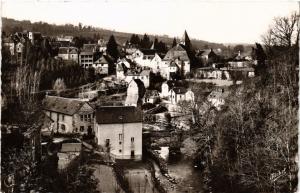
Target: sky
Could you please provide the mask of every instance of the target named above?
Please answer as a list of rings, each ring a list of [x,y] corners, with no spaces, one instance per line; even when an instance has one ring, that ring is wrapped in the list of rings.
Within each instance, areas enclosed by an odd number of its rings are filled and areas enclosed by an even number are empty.
[[[32,22],[41,21],[50,23],[61,24],[70,23],[76,25],[80,22],[86,25],[119,31],[132,33],[164,35],[168,35],[172,37],[182,37],[185,29],[191,39],[197,39],[220,43],[252,43],[261,41],[261,36],[266,32],[274,17],[288,15],[293,11],[298,11],[299,6],[296,1],[246,1],[248,0],[238,1],[213,0],[211,1],[183,0],[83,0],[2,0],[2,17],[13,18],[19,20],[29,20]]]

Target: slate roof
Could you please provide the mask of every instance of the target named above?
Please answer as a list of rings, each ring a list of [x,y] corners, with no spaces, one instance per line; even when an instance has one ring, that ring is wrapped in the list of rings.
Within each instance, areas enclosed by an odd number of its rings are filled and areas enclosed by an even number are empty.
[[[142,122],[142,113],[140,109],[132,106],[101,106],[103,107],[98,107],[96,110],[96,122],[99,124],[106,124],[125,123],[135,123]]]
[[[100,64],[109,64],[110,63],[106,56],[105,55],[101,55],[103,56],[101,57],[96,61],[95,62],[95,63]]]
[[[183,87],[174,87],[172,90],[177,94],[185,94],[187,91],[187,89]]]
[[[141,49],[140,51],[145,55],[150,55],[154,56],[156,52],[156,50],[152,49]]]
[[[82,148],[82,144],[80,143],[62,143],[62,146],[60,152],[80,152]]]
[[[145,98],[156,97],[157,96],[158,97],[159,96],[159,92],[156,90],[146,90],[145,94]]]
[[[92,51],[96,48],[96,44],[84,44],[82,50],[86,52],[94,52]]]
[[[68,49],[70,48],[66,47],[59,47],[58,55],[59,54],[68,54]]]
[[[56,112],[68,115],[72,115],[79,111],[79,110],[85,102],[74,99],[66,98],[54,96],[46,96],[45,100],[44,101],[44,108],[42,109],[54,112]]]
[[[189,59],[188,55],[186,51],[183,47],[183,46],[179,44],[169,50],[166,55],[165,54],[164,60],[173,60],[177,59],[184,60],[184,61],[189,60]]]
[[[70,47],[70,49],[69,53],[72,54],[77,54],[78,52],[77,48],[73,47]]]

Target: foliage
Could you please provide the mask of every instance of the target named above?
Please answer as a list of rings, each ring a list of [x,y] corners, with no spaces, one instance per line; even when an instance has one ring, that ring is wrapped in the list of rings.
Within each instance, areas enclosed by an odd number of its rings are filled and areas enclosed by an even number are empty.
[[[115,60],[119,57],[118,45],[117,44],[114,36],[112,35],[111,35],[107,44],[107,53],[112,56]]]
[[[210,116],[204,120],[200,117],[196,122],[199,132],[198,137],[199,155],[203,156],[200,160],[208,160],[208,164],[206,167],[208,180],[207,184],[213,192],[293,192],[296,187],[296,177],[297,169],[295,159],[297,151],[297,109],[298,102],[297,98],[298,84],[298,79],[296,71],[293,66],[294,61],[293,54],[286,50],[283,56],[273,58],[269,58],[269,64],[267,70],[268,76],[263,74],[255,79],[245,80],[243,84],[239,86],[234,86],[230,89],[231,93],[226,100],[226,105],[221,111],[216,113],[214,117]],[[212,120],[212,124],[199,124],[199,122],[206,123],[209,119]],[[208,148],[202,148],[208,144]],[[200,140],[205,138],[210,140]]]
[[[145,49],[149,49],[150,48],[152,43],[148,35],[146,34],[145,33],[140,43],[140,47]]]
[[[75,177],[73,180],[73,182],[70,182],[68,188],[68,192],[72,193],[76,193],[80,192],[85,193],[97,193],[100,191],[97,191],[97,180],[93,175],[93,169],[90,168],[86,165],[82,165],[84,166],[80,166],[77,172],[76,171]]]
[[[183,149],[181,151],[184,155],[188,157],[192,157],[196,154],[198,147],[196,141],[191,138],[188,138],[184,140],[182,144],[183,145]]]
[[[130,43],[133,45],[137,45],[136,46],[140,45],[140,41],[141,41],[138,35],[134,34],[133,33],[130,39]]]
[[[233,49],[235,53],[242,52],[240,53],[244,52],[244,46],[240,44],[239,44],[237,45],[236,45]]]

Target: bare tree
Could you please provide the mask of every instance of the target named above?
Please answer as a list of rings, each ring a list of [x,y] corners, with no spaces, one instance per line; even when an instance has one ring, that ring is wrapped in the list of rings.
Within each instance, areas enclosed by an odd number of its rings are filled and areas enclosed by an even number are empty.
[[[53,86],[53,89],[56,90],[57,93],[60,94],[60,92],[66,89],[66,86],[64,80],[62,78],[58,78],[58,80],[57,78]]]
[[[266,34],[262,37],[264,42],[266,46],[279,46],[290,47],[298,43],[299,39],[299,14],[295,12],[293,12],[290,16],[278,17],[274,18],[274,23],[270,27],[270,28]]]

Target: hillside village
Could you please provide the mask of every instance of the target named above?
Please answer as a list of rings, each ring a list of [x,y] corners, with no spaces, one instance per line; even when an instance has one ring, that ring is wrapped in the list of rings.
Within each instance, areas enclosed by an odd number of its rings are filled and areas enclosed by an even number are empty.
[[[15,157],[5,158],[2,165],[8,164],[3,171],[6,175],[2,183],[6,184],[5,191],[9,192],[12,188],[16,188],[21,192],[34,191],[59,191],[58,186],[70,191],[74,187],[86,189],[89,193],[96,189],[108,192],[136,192],[150,188],[155,192],[187,192],[185,183],[195,189],[194,193],[200,191],[192,181],[184,182],[168,160],[176,159],[182,155],[188,157],[191,164],[191,173],[196,176],[197,170],[205,171],[213,159],[212,147],[217,137],[213,131],[215,120],[233,109],[235,103],[242,102],[239,97],[254,85],[256,80],[264,75],[265,66],[273,61],[266,54],[262,45],[258,43],[247,51],[240,45],[229,54],[221,48],[210,48],[202,49],[194,46],[186,30],[181,39],[174,38],[172,45],[156,39],[151,40],[147,34],[140,36],[134,34],[122,45],[112,34],[108,39],[97,37],[88,42],[81,37],[59,34],[55,36],[46,36],[37,31],[28,31],[24,30],[10,34],[2,33],[2,90],[1,94],[2,120],[1,124],[2,144],[6,149],[3,153],[10,154],[14,151],[23,151],[14,155]],[[71,173],[79,169],[91,181],[83,183]],[[92,173],[97,177],[91,178],[87,168],[98,168],[97,164],[108,173]],[[102,183],[106,176],[110,176],[116,183],[111,187]],[[17,160],[21,163],[15,169],[12,163]],[[138,185],[129,180],[136,175]],[[73,187],[68,187],[68,183],[79,183]],[[265,96],[255,93],[259,100]],[[52,188],[51,183],[57,183],[57,188]],[[142,173],[142,178],[133,172]],[[294,168],[289,168],[293,176]],[[139,185],[148,179],[144,186]],[[140,165],[128,167],[133,163]],[[249,123],[251,128],[256,123]]]

